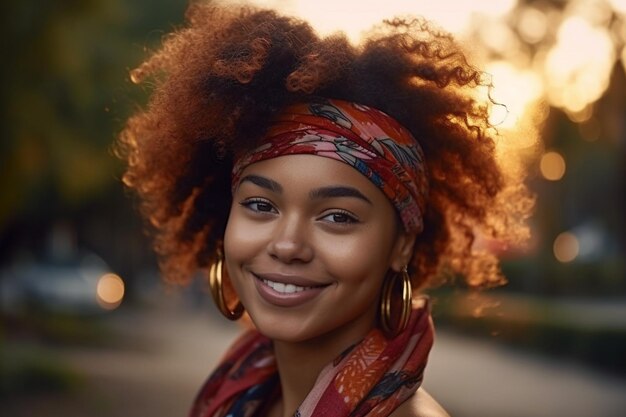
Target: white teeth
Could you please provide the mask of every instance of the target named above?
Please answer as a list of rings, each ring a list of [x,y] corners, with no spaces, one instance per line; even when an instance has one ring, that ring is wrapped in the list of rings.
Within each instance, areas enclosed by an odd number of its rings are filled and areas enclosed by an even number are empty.
[[[314,287],[305,287],[297,286],[293,284],[286,284],[263,279],[262,281],[267,285],[273,289],[278,292],[287,294],[299,292],[310,289]]]

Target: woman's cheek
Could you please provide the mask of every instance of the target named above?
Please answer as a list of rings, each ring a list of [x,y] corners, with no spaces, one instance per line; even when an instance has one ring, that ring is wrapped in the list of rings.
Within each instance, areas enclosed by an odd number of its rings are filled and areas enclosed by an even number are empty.
[[[258,252],[262,243],[263,236],[267,234],[267,231],[262,231],[263,227],[259,225],[259,222],[255,222],[247,218],[246,214],[241,211],[245,209],[241,207],[234,207],[231,211],[225,232],[224,245],[225,254],[230,260],[242,261],[250,257],[254,252]]]
[[[327,239],[325,243],[321,246],[322,248],[317,255],[326,261],[323,262],[330,273],[334,276],[348,282],[363,280],[372,266],[368,260],[373,254],[363,250],[360,239],[356,237],[351,238],[333,239]]]

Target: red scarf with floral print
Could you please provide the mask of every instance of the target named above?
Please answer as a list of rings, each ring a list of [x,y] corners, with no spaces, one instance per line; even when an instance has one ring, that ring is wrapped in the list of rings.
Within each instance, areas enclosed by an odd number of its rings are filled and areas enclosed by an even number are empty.
[[[407,329],[392,339],[387,339],[379,329],[372,329],[362,341],[350,347],[321,371],[313,388],[293,415],[299,417],[388,416],[421,386],[428,355],[432,345],[434,333],[428,305],[425,301],[423,306],[413,310]],[[252,329],[239,338],[230,349],[221,363],[205,383],[195,401],[189,417],[244,417],[263,416],[275,398],[280,392],[278,375],[271,341]]]

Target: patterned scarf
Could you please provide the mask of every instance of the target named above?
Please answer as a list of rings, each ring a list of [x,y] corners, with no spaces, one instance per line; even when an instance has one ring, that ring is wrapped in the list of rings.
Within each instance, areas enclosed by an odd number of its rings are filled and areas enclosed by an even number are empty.
[[[423,218],[428,190],[428,182],[422,149],[410,132],[390,116],[376,109],[354,103],[334,99],[291,105],[277,115],[258,148],[238,158],[233,169],[233,190],[238,184],[242,171],[250,164],[279,156],[298,154],[312,154],[337,160],[352,166],[382,190],[398,212],[407,231],[420,232],[423,228]]]
[[[379,329],[372,329],[362,341],[350,347],[322,370],[313,388],[295,413],[294,417],[387,416],[418,389],[421,384],[428,355],[433,342],[433,329],[428,305],[425,301],[423,307],[413,310],[407,328],[393,339],[386,339]],[[271,341],[256,331],[249,331],[236,341],[214,372],[205,383],[195,401],[189,417],[248,417],[265,415],[280,391],[277,370]]]

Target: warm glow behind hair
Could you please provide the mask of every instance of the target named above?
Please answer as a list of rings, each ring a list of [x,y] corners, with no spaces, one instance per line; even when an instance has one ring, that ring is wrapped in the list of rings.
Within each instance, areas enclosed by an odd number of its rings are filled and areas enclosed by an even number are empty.
[[[415,287],[431,284],[444,272],[462,275],[471,286],[485,286],[503,282],[496,257],[487,252],[479,252],[472,246],[476,236],[507,242],[517,242],[528,235],[523,223],[532,205],[521,178],[507,178],[498,165],[488,117],[489,100],[479,101],[476,90],[486,87],[481,73],[470,66],[450,36],[435,29],[422,19],[391,20],[375,28],[361,45],[353,46],[340,34],[320,38],[307,23],[266,10],[237,6],[221,7],[210,4],[193,4],[187,13],[188,25],[166,37],[162,47],[130,75],[135,83],[151,77],[155,87],[147,108],[131,117],[119,139],[118,150],[129,166],[123,182],[139,194],[143,214],[151,225],[163,272],[171,282],[187,282],[194,271],[207,266],[214,260],[216,245],[223,236],[231,201],[230,178],[233,156],[250,149],[266,129],[271,116],[288,104],[316,96],[352,101],[378,108],[398,120],[419,140],[424,150],[431,187],[425,215],[425,229],[417,238],[411,270]]]

